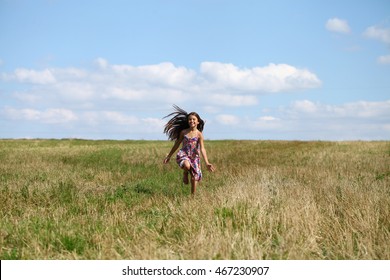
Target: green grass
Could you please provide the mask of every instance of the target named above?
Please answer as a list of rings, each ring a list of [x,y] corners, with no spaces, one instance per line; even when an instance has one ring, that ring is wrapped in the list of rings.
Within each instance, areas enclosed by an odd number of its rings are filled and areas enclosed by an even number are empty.
[[[203,167],[204,177],[195,196],[191,198],[189,186],[181,184],[182,173],[174,161],[166,166],[161,162],[174,143],[162,141],[111,141],[65,140],[0,140],[0,259],[390,259],[390,142],[256,141],[205,141],[209,159],[217,168],[216,173],[208,173]]]

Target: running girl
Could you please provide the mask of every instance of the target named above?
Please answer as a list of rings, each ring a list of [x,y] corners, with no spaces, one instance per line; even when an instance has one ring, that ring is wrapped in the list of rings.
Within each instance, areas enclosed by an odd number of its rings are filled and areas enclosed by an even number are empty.
[[[165,126],[164,131],[168,136],[169,140],[176,140],[171,150],[164,160],[164,164],[167,164],[172,156],[182,143],[182,147],[176,155],[176,160],[178,164],[183,170],[183,183],[188,185],[189,181],[188,175],[190,174],[191,178],[191,193],[195,195],[197,184],[202,178],[202,174],[200,160],[200,155],[201,153],[209,171],[214,172],[215,168],[213,166],[208,160],[206,150],[204,146],[204,140],[202,132],[204,127],[204,122],[196,112],[188,113],[174,104],[175,111],[164,118],[173,116]]]

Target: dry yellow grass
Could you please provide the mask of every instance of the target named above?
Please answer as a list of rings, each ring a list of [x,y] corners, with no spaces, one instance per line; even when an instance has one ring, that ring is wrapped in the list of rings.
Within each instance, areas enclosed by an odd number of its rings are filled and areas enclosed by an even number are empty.
[[[181,172],[174,163],[164,167],[162,160],[172,142],[132,141],[25,140],[0,140],[0,182],[1,206],[0,259],[390,259],[390,142],[305,142],[283,141],[206,141],[209,159],[219,170],[215,173],[206,173],[195,197],[189,196],[189,187],[181,184]]]

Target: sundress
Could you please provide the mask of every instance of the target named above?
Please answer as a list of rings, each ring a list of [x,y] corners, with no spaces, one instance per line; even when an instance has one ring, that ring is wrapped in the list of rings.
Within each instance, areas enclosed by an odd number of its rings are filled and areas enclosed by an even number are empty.
[[[200,181],[202,177],[202,174],[200,166],[200,142],[198,137],[194,137],[190,138],[185,135],[183,140],[183,144],[182,147],[177,154],[176,159],[176,160],[180,167],[182,167],[184,161],[186,160],[190,163],[191,167],[190,170],[191,174],[194,178],[196,181]]]

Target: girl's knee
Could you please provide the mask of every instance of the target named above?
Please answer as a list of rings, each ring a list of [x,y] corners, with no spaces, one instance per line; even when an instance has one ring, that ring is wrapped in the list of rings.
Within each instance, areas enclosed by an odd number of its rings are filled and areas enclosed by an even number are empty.
[[[185,160],[182,165],[182,168],[185,170],[189,171],[191,167],[190,163],[186,160]]]

